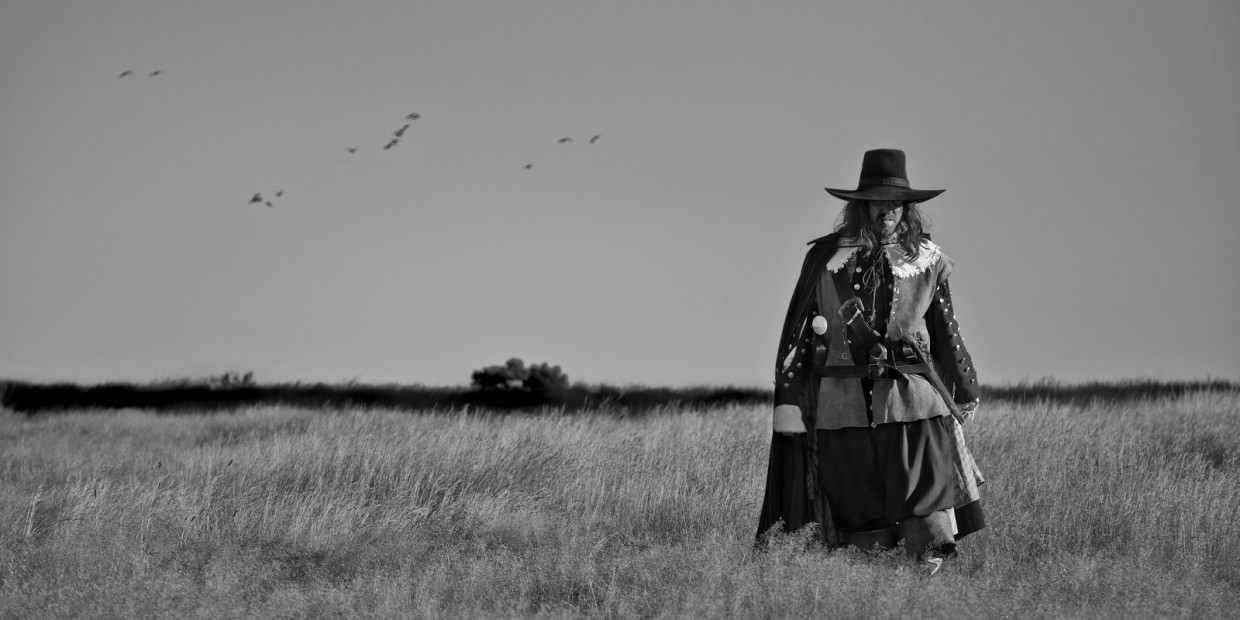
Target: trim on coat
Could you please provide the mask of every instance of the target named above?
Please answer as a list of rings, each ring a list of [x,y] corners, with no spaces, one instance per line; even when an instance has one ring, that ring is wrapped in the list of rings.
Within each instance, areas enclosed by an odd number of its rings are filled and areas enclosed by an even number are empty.
[[[859,246],[842,247],[830,258],[826,264],[826,268],[829,272],[834,273],[838,272],[854,255],[859,250]]]
[[[902,250],[898,245],[886,247],[893,275],[897,278],[907,278],[915,276],[937,264],[943,255],[939,246],[928,240],[922,240],[920,253],[915,261],[908,261]]]
[[[923,239],[920,252],[916,260],[908,261],[902,247],[897,244],[889,244],[884,246],[894,277],[902,279],[916,276],[937,264],[943,256],[941,248],[928,239]],[[840,249],[827,261],[826,268],[832,273],[836,273],[849,262],[861,247],[857,239],[843,239],[840,243]]]

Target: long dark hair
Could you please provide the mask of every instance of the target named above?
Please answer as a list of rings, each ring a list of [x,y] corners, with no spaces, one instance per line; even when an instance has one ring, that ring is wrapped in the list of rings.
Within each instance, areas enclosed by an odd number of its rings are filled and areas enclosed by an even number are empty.
[[[860,241],[866,253],[871,253],[880,247],[880,241],[874,234],[869,225],[868,216],[868,201],[854,199],[847,202],[838,219],[835,230],[843,238],[854,238]],[[904,249],[909,260],[916,259],[919,255],[923,239],[928,231],[930,223],[914,202],[905,202],[903,216],[896,230],[899,245]]]

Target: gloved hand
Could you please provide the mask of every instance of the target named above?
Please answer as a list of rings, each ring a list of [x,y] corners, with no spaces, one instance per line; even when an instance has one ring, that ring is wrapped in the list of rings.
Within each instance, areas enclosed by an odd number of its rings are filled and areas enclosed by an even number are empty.
[[[793,405],[783,404],[785,405],[777,405],[774,410],[773,421],[773,428],[775,432],[786,434],[798,434],[805,433],[806,429],[802,417],[800,407]]]

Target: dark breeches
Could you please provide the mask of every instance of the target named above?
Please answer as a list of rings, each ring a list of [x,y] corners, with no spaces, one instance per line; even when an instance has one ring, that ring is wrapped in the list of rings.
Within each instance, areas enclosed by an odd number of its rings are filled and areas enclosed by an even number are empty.
[[[910,554],[919,555],[929,546],[947,546],[952,540],[950,511],[955,503],[951,455],[951,430],[945,417],[913,422],[885,424],[874,428],[851,428],[817,431],[819,479],[833,518],[846,543],[868,548],[876,544],[882,548],[890,548],[903,538]]]

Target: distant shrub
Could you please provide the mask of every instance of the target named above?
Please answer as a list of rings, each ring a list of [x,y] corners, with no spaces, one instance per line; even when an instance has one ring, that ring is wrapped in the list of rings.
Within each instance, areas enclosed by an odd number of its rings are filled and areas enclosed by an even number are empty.
[[[560,366],[547,363],[537,363],[527,367],[524,361],[518,358],[511,358],[502,365],[489,366],[473,372],[471,376],[472,385],[480,391],[478,403],[504,407],[520,407],[533,405],[562,404],[569,387],[569,379]]]
[[[213,387],[251,387],[255,385],[252,371],[243,373],[231,371],[207,378],[207,384]]]
[[[568,376],[562,371],[560,365],[552,366],[546,362],[530,366],[526,376],[523,381],[524,388],[534,393],[546,395],[555,395],[562,394],[569,386]]]
[[[494,365],[472,372],[471,379],[474,386],[484,390],[507,389],[516,389],[524,387],[529,372],[520,358],[511,358],[503,365]]]

